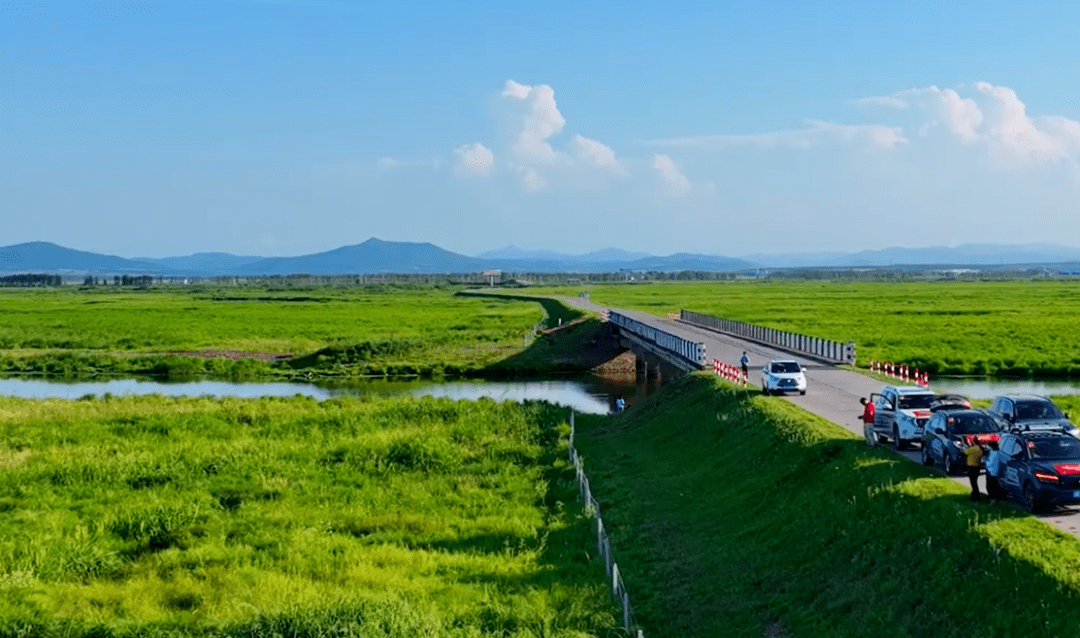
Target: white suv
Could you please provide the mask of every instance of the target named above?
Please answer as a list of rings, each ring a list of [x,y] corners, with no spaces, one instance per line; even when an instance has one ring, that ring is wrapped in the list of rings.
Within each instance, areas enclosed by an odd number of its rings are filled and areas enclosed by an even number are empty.
[[[931,415],[931,404],[937,399],[937,395],[929,389],[916,386],[885,386],[880,393],[871,393],[871,400],[875,406],[875,422],[864,426],[864,432],[867,444],[871,446],[891,441],[897,450],[905,450],[913,441],[921,441],[925,426]]]
[[[762,370],[761,385],[764,394],[778,394],[790,391],[798,391],[801,395],[805,395],[807,388],[807,381],[803,370],[798,362],[790,360],[770,360]]]

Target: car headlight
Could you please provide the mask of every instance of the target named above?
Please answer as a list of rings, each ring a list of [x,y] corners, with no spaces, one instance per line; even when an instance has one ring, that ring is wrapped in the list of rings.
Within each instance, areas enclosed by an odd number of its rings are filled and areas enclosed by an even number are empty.
[[[1070,435],[1076,438],[1080,439],[1080,429],[1075,426],[1071,426],[1067,431]]]

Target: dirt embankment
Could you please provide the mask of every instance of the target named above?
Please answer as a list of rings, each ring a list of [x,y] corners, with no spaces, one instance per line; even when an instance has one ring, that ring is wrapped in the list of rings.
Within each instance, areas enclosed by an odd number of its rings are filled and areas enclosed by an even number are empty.
[[[569,364],[605,373],[635,373],[636,359],[634,354],[619,345],[619,340],[612,333],[610,324],[602,323],[589,327],[578,327],[588,321],[585,317],[542,332],[545,340],[550,340],[560,353],[557,362]]]

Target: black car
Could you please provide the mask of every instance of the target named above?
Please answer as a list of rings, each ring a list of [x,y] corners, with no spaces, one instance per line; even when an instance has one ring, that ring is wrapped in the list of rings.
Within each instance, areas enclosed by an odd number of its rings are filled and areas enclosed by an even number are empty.
[[[1064,414],[1052,401],[1042,396],[1030,394],[1014,394],[995,397],[987,412],[993,416],[1005,430],[1017,429],[1059,431],[1063,429],[1074,437],[1080,438],[1080,430],[1068,420],[1068,415]]]
[[[930,405],[930,411],[935,412],[942,410],[956,410],[971,409],[971,404],[970,399],[962,395],[956,394],[943,394],[937,396]]]
[[[963,450],[970,446],[973,441],[984,445],[992,441],[998,441],[1000,437],[1000,428],[995,420],[989,415],[981,410],[965,409],[951,409],[934,412],[927,424],[922,440],[922,460],[925,465],[930,466],[940,462],[946,474],[956,474],[962,471],[966,462],[963,456]]]
[[[1031,512],[1038,512],[1058,505],[1080,504],[1080,441],[1063,431],[1031,430],[1002,434],[999,446],[1002,456],[1003,470],[999,480],[1001,487]]]

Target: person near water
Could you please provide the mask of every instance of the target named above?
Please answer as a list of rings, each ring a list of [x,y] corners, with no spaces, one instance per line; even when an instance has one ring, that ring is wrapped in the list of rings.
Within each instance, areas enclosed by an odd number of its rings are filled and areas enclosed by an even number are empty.
[[[963,450],[966,461],[966,467],[972,491],[969,499],[974,502],[981,502],[981,495],[978,484],[978,478],[980,473],[983,456],[983,449],[976,440],[972,436],[969,446]]]
[[[744,378],[748,378],[748,369],[749,361],[746,350],[745,352],[744,350],[740,359],[740,363]]]
[[[999,481],[1003,469],[1001,464],[1002,456],[999,450],[997,441],[991,441],[987,444],[990,450],[986,457],[985,465],[986,467],[986,491],[989,498],[997,500],[1004,498],[1004,492],[1001,487]]]

